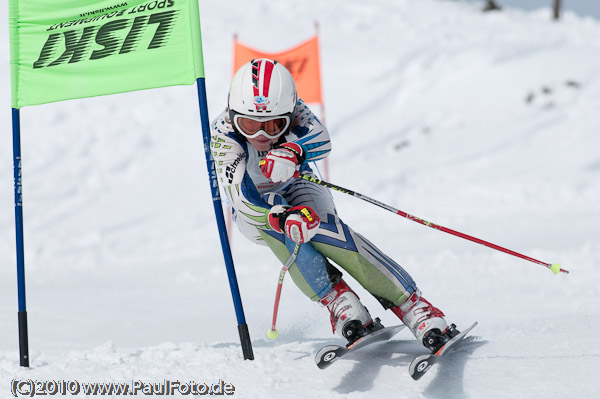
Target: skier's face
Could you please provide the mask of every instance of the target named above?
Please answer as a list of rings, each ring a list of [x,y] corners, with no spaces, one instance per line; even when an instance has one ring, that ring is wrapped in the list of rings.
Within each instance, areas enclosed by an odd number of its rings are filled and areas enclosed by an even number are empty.
[[[263,135],[260,135],[254,138],[247,138],[248,142],[257,150],[262,152],[267,151],[270,149],[271,144],[273,144],[278,141],[279,138],[268,138]]]

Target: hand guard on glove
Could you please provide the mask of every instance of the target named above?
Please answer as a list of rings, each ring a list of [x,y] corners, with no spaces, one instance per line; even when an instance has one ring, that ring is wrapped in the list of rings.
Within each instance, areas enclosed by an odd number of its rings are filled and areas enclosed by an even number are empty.
[[[296,171],[297,166],[303,162],[305,157],[304,152],[301,146],[293,142],[291,143],[284,143],[270,150],[264,158],[259,163],[262,174],[274,182],[283,182],[291,179]]]
[[[283,233],[297,243],[304,243],[310,241],[316,234],[320,223],[320,219],[316,212],[311,208],[306,206],[300,206],[292,207],[280,205],[276,205],[271,210],[268,217],[269,223],[272,229],[280,233]]]

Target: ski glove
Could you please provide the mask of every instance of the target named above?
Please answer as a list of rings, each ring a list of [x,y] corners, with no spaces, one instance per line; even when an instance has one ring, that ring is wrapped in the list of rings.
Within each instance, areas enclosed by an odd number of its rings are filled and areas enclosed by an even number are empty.
[[[262,174],[274,182],[284,182],[292,178],[296,170],[297,166],[303,162],[305,157],[304,152],[301,146],[292,142],[290,143],[284,143],[273,148],[266,155],[259,163]]]
[[[316,212],[311,208],[306,206],[298,206],[292,207],[280,205],[276,205],[270,211],[268,217],[269,223],[272,229],[280,233],[283,233],[292,240],[297,243],[304,243],[310,241],[316,234],[320,224],[320,219]]]

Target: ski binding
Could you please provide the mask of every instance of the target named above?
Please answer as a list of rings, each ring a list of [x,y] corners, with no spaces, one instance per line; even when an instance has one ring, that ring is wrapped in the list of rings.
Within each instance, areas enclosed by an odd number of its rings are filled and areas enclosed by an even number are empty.
[[[466,336],[478,323],[476,321],[475,323],[452,338],[435,353],[428,354],[419,356],[412,361],[409,367],[409,373],[414,380],[418,380],[436,363],[447,353],[453,349],[455,349]]]

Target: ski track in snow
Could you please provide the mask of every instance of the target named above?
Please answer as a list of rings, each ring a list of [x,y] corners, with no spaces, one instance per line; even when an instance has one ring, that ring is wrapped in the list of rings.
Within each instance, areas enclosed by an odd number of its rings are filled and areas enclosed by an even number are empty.
[[[234,259],[256,360],[243,361],[211,204],[194,87],[174,87],[30,107],[21,110],[27,291],[31,369],[18,366],[16,269],[14,232],[8,29],[0,34],[2,89],[0,119],[4,127],[0,155],[0,398],[9,398],[13,378],[117,382],[177,380],[213,383],[221,379],[234,385],[238,398],[363,398],[386,397],[429,398],[573,398],[597,396],[600,361],[595,336],[600,329],[600,155],[600,56],[600,23],[567,12],[560,23],[551,22],[549,10],[481,14],[477,5],[434,0],[308,1],[300,3],[228,0],[200,3],[210,116],[224,108],[231,71],[233,33],[250,46],[276,53],[312,36],[314,20],[319,21],[326,118],[333,140],[330,180],[430,221],[478,237],[549,263],[559,262],[572,274],[555,276],[538,265],[418,225],[356,199],[334,193],[341,217],[406,268],[424,292],[458,327],[480,322],[465,345],[416,383],[408,376],[408,363],[424,351],[405,330],[393,340],[356,353],[321,372],[312,361],[320,346],[341,341],[331,335],[327,311],[305,299],[289,280],[285,282],[278,323],[280,338],[266,341],[280,265],[264,248],[247,243],[239,233],[233,232]],[[357,293],[386,326],[399,322],[359,288]],[[0,17],[7,22],[7,9],[1,9]]]

